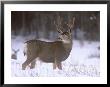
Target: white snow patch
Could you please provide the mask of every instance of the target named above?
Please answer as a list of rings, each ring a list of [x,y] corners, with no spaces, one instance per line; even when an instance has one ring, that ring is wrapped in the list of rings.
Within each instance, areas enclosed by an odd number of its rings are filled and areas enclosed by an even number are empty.
[[[12,48],[14,49],[18,49],[20,50],[17,55],[17,60],[15,60],[11,59],[11,71],[12,77],[94,77],[92,76],[96,77],[100,76],[100,58],[97,57],[97,56],[93,58],[89,57],[92,55],[100,55],[100,51],[96,48],[100,45],[100,42],[93,42],[90,44],[89,45],[88,41],[84,41],[84,45],[82,46],[80,46],[80,44],[78,40],[73,40],[73,46],[71,52],[69,56],[66,60],[62,62],[62,68],[64,69],[60,70],[56,69],[57,70],[53,70],[53,66],[52,63],[46,63],[38,61],[37,60],[36,65],[34,69],[29,69],[31,68],[27,67],[26,70],[22,70],[22,65],[26,59],[26,58],[23,53],[24,49],[24,43],[26,40],[25,38],[21,37],[14,37],[14,40],[12,37]]]

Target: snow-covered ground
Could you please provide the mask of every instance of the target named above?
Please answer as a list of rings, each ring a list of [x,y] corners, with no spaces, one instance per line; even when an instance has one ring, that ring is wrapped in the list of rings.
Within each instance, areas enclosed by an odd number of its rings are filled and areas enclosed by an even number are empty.
[[[41,62],[38,60],[37,60],[35,69],[31,69],[28,67],[27,66],[26,70],[22,70],[21,68],[22,64],[26,59],[27,58],[23,55],[24,41],[27,40],[22,37],[11,37],[13,38],[12,41],[12,48],[16,50],[19,49],[19,51],[17,55],[17,60],[11,59],[11,73],[13,77],[99,77],[100,75],[100,52],[97,48],[100,44],[100,42],[93,42],[89,43],[88,41],[84,41],[84,45],[83,46],[78,42],[81,42],[77,40],[73,40],[73,46],[69,57],[63,62],[62,63],[62,68],[64,69],[60,70],[56,69],[57,70],[53,70],[53,66],[52,63],[47,63]],[[12,52],[13,54],[13,51]]]

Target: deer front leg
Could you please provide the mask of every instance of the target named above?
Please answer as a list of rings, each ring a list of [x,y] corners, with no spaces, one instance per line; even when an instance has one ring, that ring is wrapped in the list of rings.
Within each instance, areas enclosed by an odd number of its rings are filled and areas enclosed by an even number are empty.
[[[53,64],[53,69],[56,69],[58,66],[58,69],[62,70],[62,67],[61,62],[57,61],[57,59],[55,59],[55,62]]]
[[[53,69],[56,69],[56,63],[53,63]]]
[[[56,58],[53,64],[53,69],[56,69],[57,65],[57,63]]]
[[[62,70],[62,66],[61,62],[57,62],[57,65],[58,69]]]

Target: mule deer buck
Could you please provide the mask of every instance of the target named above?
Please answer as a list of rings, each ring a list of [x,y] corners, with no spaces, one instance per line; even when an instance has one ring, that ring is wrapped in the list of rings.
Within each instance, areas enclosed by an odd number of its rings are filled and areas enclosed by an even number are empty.
[[[35,66],[35,59],[39,57],[39,61],[40,60],[47,63],[53,63],[53,69],[59,68],[58,69],[62,70],[62,67],[61,62],[67,59],[69,55],[72,48],[72,35],[71,30],[74,26],[74,24],[75,18],[73,17],[71,21],[68,22],[70,23],[66,23],[65,21],[65,25],[66,24],[68,28],[67,31],[63,32],[62,29],[63,28],[62,25],[62,20],[60,16],[58,16],[58,22],[55,22],[54,20],[55,27],[56,25],[57,30],[60,35],[58,40],[53,42],[49,42],[38,40],[30,40],[26,42],[25,41],[26,47],[26,51],[24,51],[24,55],[25,54],[27,55],[27,59],[26,60],[22,65],[22,70],[25,70],[26,66],[29,66],[27,65],[31,64],[31,68],[34,68]]]
[[[17,60],[17,54],[19,50],[20,49],[16,50],[12,49],[13,53],[14,52],[11,56],[11,59],[13,59]]]

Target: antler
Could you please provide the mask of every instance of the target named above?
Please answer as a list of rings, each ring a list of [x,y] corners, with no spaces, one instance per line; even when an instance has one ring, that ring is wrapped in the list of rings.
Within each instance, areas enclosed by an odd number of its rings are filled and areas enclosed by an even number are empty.
[[[75,18],[74,16],[71,21],[70,19],[68,24],[67,22],[68,29],[69,27],[69,32],[71,32],[71,30],[74,26]]]
[[[69,28],[70,29],[72,29],[74,26],[75,17],[74,16],[72,20],[69,20],[69,24],[68,22],[67,25]]]
[[[56,26],[57,30],[59,33],[63,33],[61,29],[63,28],[62,25],[62,20],[60,16],[58,16],[57,23],[54,21],[54,23]]]

